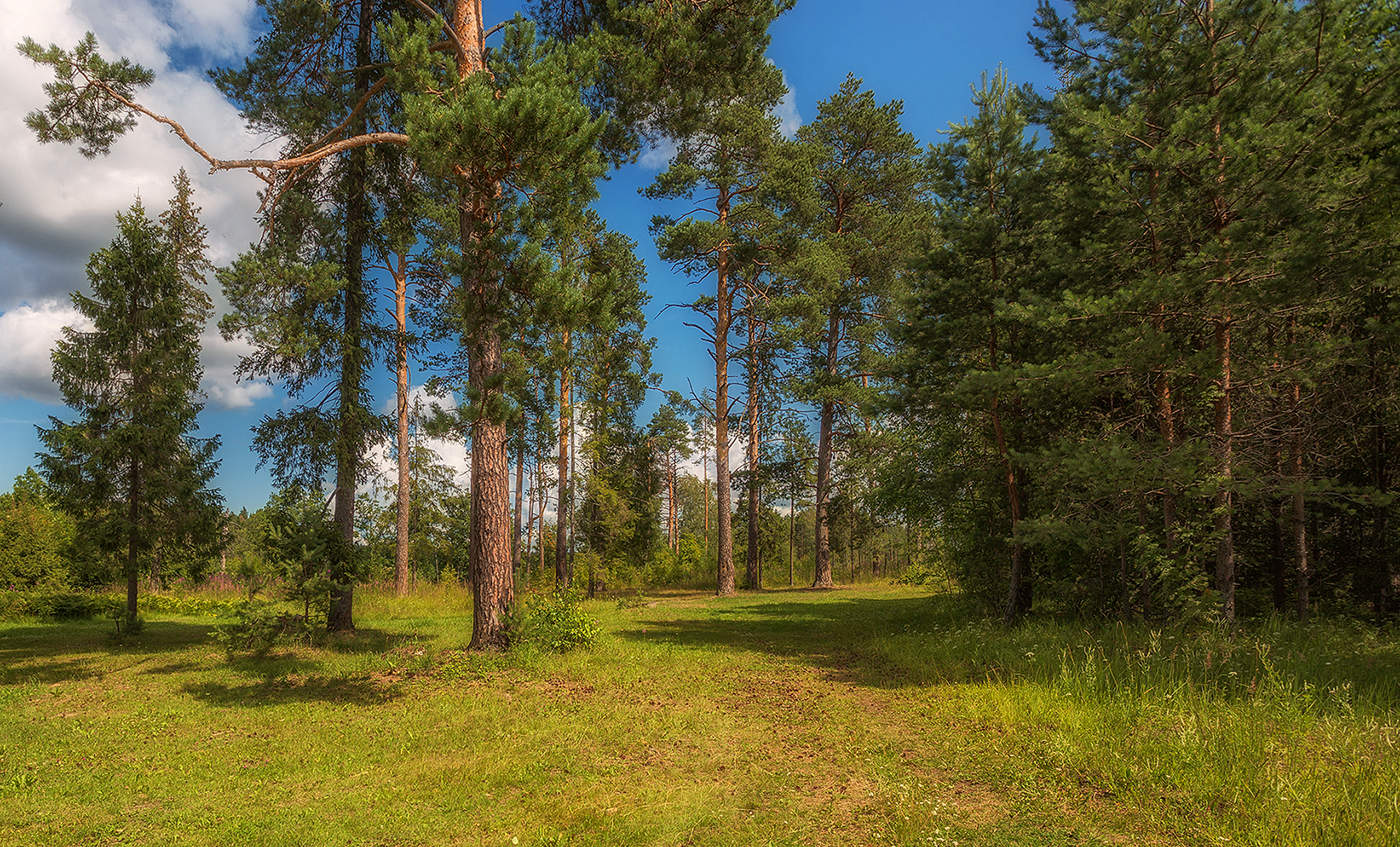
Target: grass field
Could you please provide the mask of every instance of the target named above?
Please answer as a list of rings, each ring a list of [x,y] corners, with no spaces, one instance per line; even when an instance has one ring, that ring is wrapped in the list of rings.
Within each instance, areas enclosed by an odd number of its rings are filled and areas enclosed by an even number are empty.
[[[567,654],[470,655],[459,652],[470,631],[466,595],[446,591],[398,600],[368,593],[359,603],[359,634],[326,647],[289,649],[263,659],[229,659],[210,635],[212,619],[153,616],[137,642],[118,646],[107,623],[0,623],[0,841],[6,844],[731,845],[1400,844],[1400,644],[1363,624],[1266,625],[1234,635],[1032,622],[1010,631],[966,614],[956,598],[892,586],[826,591],[769,592],[723,600],[697,595],[658,595],[636,609],[601,600],[588,605],[606,632],[594,649]]]

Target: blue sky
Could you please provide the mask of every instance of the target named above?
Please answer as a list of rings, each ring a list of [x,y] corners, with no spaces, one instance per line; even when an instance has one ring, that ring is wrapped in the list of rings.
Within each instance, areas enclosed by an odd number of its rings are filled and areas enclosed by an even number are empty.
[[[46,382],[45,346],[63,320],[67,291],[82,283],[86,254],[112,237],[112,214],[140,191],[150,207],[163,208],[170,174],[182,164],[193,173],[216,241],[215,260],[227,260],[252,237],[253,183],[227,173],[208,177],[186,153],[149,127],[122,141],[108,162],[83,163],[75,149],[38,148],[17,123],[23,112],[39,103],[39,76],[9,55],[0,57],[0,72],[19,81],[0,96],[0,114],[21,152],[0,175],[0,260],[9,270],[0,281],[0,337],[10,361],[0,369],[0,491],[33,460],[39,445],[33,425],[67,414]],[[969,112],[969,85],[1000,62],[1014,81],[1046,86],[1052,78],[1027,44],[1035,0],[1002,0],[979,4],[941,0],[879,0],[857,4],[844,0],[800,0],[774,27],[769,56],[785,73],[800,120],[815,117],[818,102],[833,92],[849,72],[856,74],[882,100],[903,100],[906,128],[926,144],[940,140],[939,132]],[[171,113],[191,113],[194,126],[249,147],[260,141],[231,129],[237,117],[199,78],[202,67],[236,60],[254,34],[250,0],[209,5],[198,0],[134,0],[117,11],[99,0],[66,0],[36,14],[18,0],[0,0],[0,44],[15,44],[24,33],[65,42],[90,27],[112,51],[134,56],[161,74],[148,102],[168,101]],[[648,271],[650,333],[660,339],[653,360],[668,390],[713,384],[713,366],[696,331],[684,326],[685,314],[664,304],[692,299],[697,292],[657,259],[647,226],[659,207],[639,195],[656,170],[639,163],[617,172],[602,186],[598,209],[613,227],[635,239]],[[229,372],[238,350],[211,336],[206,357],[210,402],[202,418],[204,433],[223,436],[219,483],[231,508],[255,508],[266,500],[272,483],[249,449],[249,427],[286,400],[279,391],[232,383]],[[392,381],[386,370],[373,386],[378,403],[392,397]],[[486,16],[511,14],[516,4],[486,0]]]

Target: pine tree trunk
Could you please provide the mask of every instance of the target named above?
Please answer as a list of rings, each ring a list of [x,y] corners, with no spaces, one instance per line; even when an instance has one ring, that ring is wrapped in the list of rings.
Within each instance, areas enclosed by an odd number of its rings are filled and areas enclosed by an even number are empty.
[[[1310,571],[1304,487],[1304,466],[1301,412],[1301,385],[1295,381],[1292,387],[1292,400],[1295,431],[1292,446],[1292,466],[1293,488],[1291,508],[1291,525],[1295,554],[1295,594],[1296,612],[1301,620],[1306,620],[1310,610]]]
[[[398,474],[395,562],[395,591],[398,596],[404,596],[408,592],[409,572],[410,464],[409,422],[408,413],[409,379],[406,326],[406,267],[401,263],[395,277],[395,310],[397,330],[396,349],[397,378],[396,391]]]
[[[1377,617],[1386,617],[1394,612],[1398,585],[1395,570],[1395,557],[1389,543],[1389,520],[1391,508],[1384,500],[1390,489],[1390,473],[1388,461],[1390,446],[1383,407],[1377,405],[1373,412],[1371,431],[1372,453],[1372,485],[1381,496],[1371,508],[1371,539],[1369,557],[1372,561],[1367,570],[1369,578],[1374,583],[1370,598]],[[1369,370],[1372,387],[1377,396],[1383,396],[1384,384],[1374,338],[1368,345]]]
[[[1281,497],[1270,497],[1270,510],[1271,523],[1270,530],[1270,564],[1272,600],[1275,611],[1281,613],[1286,612],[1288,599],[1286,581],[1287,568],[1283,548],[1284,518],[1283,514],[1284,502]]]
[[[570,404],[570,369],[567,361],[571,353],[570,330],[566,327],[562,334],[562,347],[564,351],[565,362],[560,375],[558,461],[558,514],[556,523],[555,575],[557,587],[567,588],[570,582],[567,555],[567,526],[565,511],[568,501],[568,487],[570,475],[570,444],[569,433],[572,411]]]
[[[488,414],[479,414],[472,422],[470,564],[473,588],[473,649],[497,649],[508,645],[507,617],[514,600],[513,573],[510,566],[509,452],[506,426]],[[468,381],[480,409],[490,411],[499,405],[504,373],[499,315],[503,293],[502,281],[480,270],[470,273],[462,280],[467,292],[466,344],[469,362]],[[483,25],[480,0],[456,0],[452,24],[464,47],[457,64],[460,78],[485,70]],[[459,235],[463,254],[470,257],[491,226],[481,188],[466,184],[462,185],[459,210]]]
[[[717,558],[717,594],[721,596],[733,595],[736,591],[732,541],[732,518],[730,506],[730,485],[728,415],[728,337],[730,325],[731,293],[729,289],[728,249],[722,246],[718,251],[716,275],[717,287],[715,340],[716,385],[715,406],[716,492]],[[721,230],[726,225],[728,210],[728,193],[721,189],[717,206]]]
[[[570,481],[568,492],[568,534],[566,538],[566,570],[568,583],[572,585],[573,568],[574,562],[572,541],[575,536],[576,522],[576,498],[574,489],[577,477],[576,462],[577,453],[575,437],[575,424],[576,416],[571,415],[568,431],[569,437],[569,477]]]
[[[1019,472],[1012,462],[1009,451],[998,401],[993,399],[990,413],[998,451],[1004,467],[1004,478],[1008,501],[1012,542],[1008,594],[1004,616],[1006,622],[1013,622],[1029,611],[1029,578],[1024,545],[1016,536],[1022,517],[1022,495]]]
[[[795,583],[795,526],[796,494],[794,490],[790,503],[789,528],[789,588],[793,587]]]
[[[350,560],[353,552],[355,498],[363,439],[357,409],[364,368],[363,314],[366,297],[364,280],[363,253],[368,237],[368,150],[358,147],[348,154],[346,177],[346,249],[343,268],[345,275],[343,322],[344,336],[341,341],[341,371],[339,383],[339,430],[335,486],[334,520],[340,533],[341,546],[330,556],[331,584],[327,629],[333,632],[354,631],[353,604],[354,578]],[[369,91],[370,40],[372,32],[373,0],[360,0],[356,49],[355,93],[359,98]],[[364,134],[367,130],[367,117],[362,113],[353,123],[352,134]]]
[[[1292,498],[1291,521],[1293,541],[1295,549],[1295,596],[1296,610],[1300,619],[1306,620],[1310,610],[1310,571],[1305,502],[1302,486],[1302,471],[1301,454],[1295,453],[1294,461],[1295,481],[1295,489]]]
[[[747,381],[748,385],[747,432],[748,437],[747,454],[749,481],[747,488],[747,546],[745,559],[746,571],[746,588],[753,590],[761,589],[759,545],[759,489],[758,485],[759,471],[759,387],[757,346],[761,339],[761,332],[751,332],[749,348]]]
[[[1223,307],[1214,322],[1215,345],[1219,369],[1215,426],[1220,482],[1215,504],[1215,526],[1217,541],[1215,583],[1221,598],[1221,618],[1228,623],[1235,620],[1236,567],[1233,528],[1234,451],[1232,333],[1233,317],[1228,307]],[[1210,50],[1211,89],[1208,95],[1215,111],[1212,122],[1212,157],[1216,163],[1215,190],[1211,198],[1211,219],[1216,239],[1221,247],[1228,248],[1227,230],[1230,218],[1228,205],[1224,196],[1227,156],[1223,143],[1220,95],[1223,90],[1216,64],[1216,32],[1214,16],[1214,0],[1206,0],[1202,22]],[[1224,267],[1226,272],[1216,283],[1229,289],[1229,256],[1226,248]]]
[[[1165,372],[1159,372],[1156,377],[1156,395],[1158,411],[1159,428],[1166,453],[1170,457],[1176,446],[1175,418],[1170,378]],[[1163,527],[1166,549],[1169,554],[1173,553],[1176,547],[1177,501],[1174,483],[1168,478],[1164,483],[1162,497]],[[1159,333],[1164,330],[1164,318],[1160,317],[1160,312],[1165,307],[1159,307],[1158,328]]]
[[[709,529],[710,525],[709,516],[709,503],[710,497],[708,471],[708,455],[702,456],[703,518],[703,527],[705,539],[705,549],[706,557],[708,557],[709,547]]]
[[[523,436],[518,441],[516,456],[516,462],[512,548],[512,568],[516,573],[520,573],[524,554],[521,547],[525,450],[525,444]]]
[[[668,495],[668,547],[674,555],[678,552],[678,513],[676,499],[676,482],[677,470],[675,461],[668,459],[667,475]]]
[[[525,533],[524,546],[521,551],[522,567],[524,558],[529,555],[533,545],[534,536],[535,508],[537,485],[532,477],[530,494],[527,503],[527,512],[525,524]]]
[[[833,588],[828,509],[829,506],[835,405],[829,400],[824,400],[821,405],[816,476],[815,513],[815,559],[813,588]],[[840,321],[834,311],[829,319],[825,372],[829,382],[834,381],[838,364]]]

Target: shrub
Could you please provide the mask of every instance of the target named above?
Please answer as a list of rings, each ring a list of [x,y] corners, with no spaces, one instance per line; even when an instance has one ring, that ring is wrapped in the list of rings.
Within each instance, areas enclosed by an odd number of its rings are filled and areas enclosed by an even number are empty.
[[[28,591],[0,591],[0,617],[11,618],[27,616],[50,620],[78,620],[110,615],[115,610],[124,609],[124,601],[119,598],[88,593],[63,590]]]
[[[515,629],[516,643],[533,645],[555,652],[566,652],[576,648],[592,646],[601,632],[600,625],[583,610],[580,599],[576,593],[565,590],[530,597],[520,610]]]
[[[22,497],[16,494],[0,495],[0,586],[55,588],[68,584],[70,577],[70,560],[75,531],[72,519],[40,499]]]
[[[249,600],[234,604],[233,619],[228,623],[215,628],[213,635],[230,655],[240,651],[247,651],[256,656],[264,656],[277,644],[307,643],[311,640],[312,630],[305,616],[288,613],[269,601]]]

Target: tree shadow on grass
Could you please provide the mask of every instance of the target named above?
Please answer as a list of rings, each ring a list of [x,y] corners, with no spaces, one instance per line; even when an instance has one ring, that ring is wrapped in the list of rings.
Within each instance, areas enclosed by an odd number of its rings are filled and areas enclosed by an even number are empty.
[[[397,684],[367,676],[342,677],[318,675],[287,675],[232,685],[219,682],[194,683],[184,687],[185,692],[209,704],[224,707],[253,707],[282,705],[292,703],[322,703],[363,706],[379,705],[390,702],[403,695]]]
[[[832,679],[876,688],[925,683],[905,669],[882,661],[872,643],[883,634],[900,631],[908,622],[928,617],[931,605],[948,599],[920,597],[870,598],[840,597],[834,592],[793,589],[764,592],[764,599],[752,602],[751,595],[719,599],[704,608],[704,616],[646,621],[643,627],[620,631],[623,638],[688,647],[718,647],[742,651],[755,651],[794,660],[820,669]],[[801,594],[802,600],[777,599]]]
[[[141,658],[183,651],[194,645],[209,641],[212,625],[165,621],[148,622],[140,635],[118,641],[110,622],[91,620],[0,628],[0,685],[12,685],[33,682],[54,682],[84,680],[109,673],[114,669],[101,667],[96,663],[105,657],[126,656]]]
[[[1400,640],[1385,632],[1350,630],[1347,622],[1269,625],[1249,624],[1233,636],[1209,628],[1175,631],[1161,625],[1038,618],[1010,628],[973,611],[958,595],[874,597],[794,590],[720,599],[671,618],[650,616],[618,634],[625,639],[687,647],[763,653],[811,666],[833,681],[874,688],[1022,681],[1049,686],[1068,686],[1078,693],[1111,698],[1140,689],[1183,686],[1208,700],[1246,700],[1271,690],[1284,698],[1310,697],[1323,711],[1348,711],[1349,700],[1389,711],[1400,710]]]
[[[357,654],[383,654],[398,650],[409,649],[432,641],[432,637],[425,633],[413,631],[406,632],[364,628],[359,628],[351,635],[330,635],[318,645],[338,653]]]

